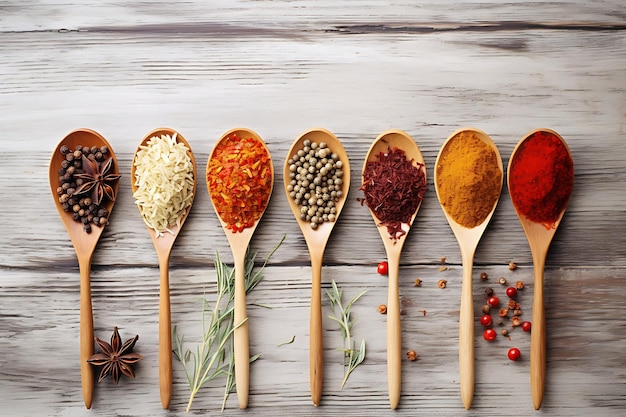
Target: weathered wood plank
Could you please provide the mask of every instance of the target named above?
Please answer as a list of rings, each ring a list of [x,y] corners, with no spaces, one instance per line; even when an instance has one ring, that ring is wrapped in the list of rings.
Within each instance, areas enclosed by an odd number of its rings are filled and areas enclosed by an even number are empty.
[[[541,413],[547,416],[621,416],[626,409],[625,321],[622,316],[626,270],[626,216],[624,123],[626,118],[625,20],[621,2],[425,3],[390,4],[382,1],[320,1],[134,3],[5,1],[0,6],[0,191],[0,218],[4,227],[0,254],[0,415],[160,415],[157,354],[158,267],[155,252],[130,193],[130,160],[139,141],[150,129],[165,125],[179,130],[191,142],[202,176],[209,152],[222,133],[237,125],[254,129],[266,140],[277,169],[277,182],[270,206],[250,246],[263,258],[285,234],[285,241],[265,271],[266,280],[249,297],[251,352],[263,355],[251,368],[250,415],[463,415],[458,386],[458,310],[461,270],[459,250],[436,199],[431,177],[438,149],[455,129],[469,125],[485,130],[498,144],[505,166],[517,141],[532,128],[549,127],[561,132],[572,149],[576,170],[574,195],[550,251],[546,273],[548,336],[547,390]],[[51,199],[47,178],[49,155],[62,137],[79,126],[102,132],[116,150],[123,176],[116,208],[93,258],[92,285],[95,327],[98,337],[107,338],[116,324],[125,339],[140,334],[137,350],[146,357],[137,368],[137,380],[97,384],[94,409],[86,413],[82,404],[78,362],[78,271],[75,255]],[[324,319],[325,379],[322,407],[314,408],[310,402],[308,368],[309,256],[283,194],[281,168],[293,139],[314,125],[330,129],[343,141],[352,161],[351,195],[325,253],[324,290],[334,278],[348,295],[369,291],[354,307],[354,337],[366,339],[368,356],[342,389],[341,336],[331,319]],[[384,249],[368,211],[358,203],[361,168],[369,145],[385,129],[404,128],[417,142],[425,156],[429,190],[404,249],[401,272],[403,350],[414,349],[421,355],[417,362],[403,361],[403,392],[399,411],[389,411],[386,390],[385,318],[376,311],[386,300],[386,280],[375,272],[375,264],[384,258]],[[215,300],[214,253],[233,261],[202,182],[191,214],[171,257],[172,321],[192,344],[200,339],[200,297]],[[519,329],[489,345],[476,324],[476,395],[470,416],[533,415],[528,379],[529,337]],[[489,272],[489,284],[474,280],[474,308],[478,317],[487,284],[504,294],[495,279],[500,276],[527,282],[521,300],[527,318],[532,304],[532,258],[506,190],[476,255],[475,274]],[[223,392],[222,380],[209,383],[196,398],[191,415],[219,414]],[[168,415],[183,415],[189,393],[182,368],[174,362],[174,398]],[[516,345],[525,357],[515,364],[506,360],[506,348]],[[223,415],[242,415],[233,393]],[[513,273],[506,268],[511,259],[521,266]],[[448,279],[447,289],[437,289],[437,279]],[[450,270],[439,272],[442,256]],[[417,276],[423,280],[422,288],[412,285]],[[331,310],[324,296],[324,317]]]

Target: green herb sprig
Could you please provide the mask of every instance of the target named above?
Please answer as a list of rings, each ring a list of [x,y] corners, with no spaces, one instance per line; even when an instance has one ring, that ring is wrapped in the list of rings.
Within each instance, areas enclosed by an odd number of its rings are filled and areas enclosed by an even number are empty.
[[[235,329],[245,323],[247,319],[239,323],[234,323],[234,291],[235,271],[222,262],[218,252],[216,255],[217,298],[213,309],[209,310],[209,303],[206,299],[202,299],[202,342],[196,347],[195,352],[184,347],[184,337],[178,334],[175,325],[173,329],[173,338],[175,342],[174,356],[182,363],[191,392],[186,411],[190,411],[195,396],[204,384],[221,376],[226,375],[224,395],[222,406],[223,411],[229,395],[235,387],[234,370],[234,344],[232,339]],[[284,236],[269,254],[260,268],[254,271],[256,254],[246,254],[244,279],[247,293],[253,290],[263,279],[263,271],[271,257],[285,240]],[[256,361],[260,355],[250,357],[250,362]]]
[[[367,291],[363,291],[357,295],[344,307],[342,303],[342,291],[337,286],[336,282],[333,280],[331,281],[332,289],[326,291],[332,309],[335,314],[338,308],[338,316],[329,316],[329,318],[335,321],[339,324],[344,343],[342,351],[344,352],[344,361],[345,375],[341,384],[342,390],[348,378],[358,365],[362,363],[365,358],[366,351],[365,348],[365,340],[362,339],[358,350],[355,349],[355,344],[352,340],[351,331],[352,327],[356,320],[351,320],[351,314],[350,310],[352,306],[360,297],[364,295]]]

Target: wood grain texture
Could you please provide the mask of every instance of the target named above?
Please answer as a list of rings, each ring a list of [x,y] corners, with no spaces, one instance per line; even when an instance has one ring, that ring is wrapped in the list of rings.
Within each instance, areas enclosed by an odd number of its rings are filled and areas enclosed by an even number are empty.
[[[472,409],[464,412],[459,390],[458,327],[462,269],[460,251],[437,200],[430,175],[426,196],[403,250],[400,278],[402,351],[417,350],[419,361],[402,363],[402,393],[398,410],[390,411],[386,383],[386,321],[376,308],[387,299],[387,282],[374,268],[386,255],[367,209],[359,204],[360,169],[371,142],[385,129],[403,129],[417,141],[430,173],[444,139],[459,127],[473,126],[485,131],[498,145],[505,167],[516,142],[532,129],[548,126],[563,135],[571,149],[575,166],[574,195],[549,251],[545,274],[546,328],[546,381],[542,416],[620,416],[626,412],[626,329],[624,291],[626,284],[626,140],[626,19],[621,2],[452,2],[312,1],[154,2],[1,2],[0,6],[0,218],[4,227],[0,251],[0,415],[113,416],[184,415],[189,392],[181,364],[174,360],[171,411],[161,411],[158,381],[158,260],[149,236],[135,206],[130,188],[130,160],[143,135],[160,125],[176,129],[188,140],[201,168],[218,138],[233,126],[247,126],[264,138],[274,159],[277,185],[282,183],[282,165],[292,142],[304,131],[317,126],[330,130],[344,143],[352,165],[351,192],[325,252],[321,291],[334,279],[348,296],[369,290],[353,307],[355,338],[366,338],[367,358],[339,391],[343,373],[340,332],[332,321],[326,296],[323,300],[324,382],[320,408],[311,406],[308,372],[308,334],[311,274],[308,250],[279,185],[250,245],[263,258],[285,234],[285,241],[266,269],[264,282],[248,296],[250,355],[263,355],[250,366],[249,409],[240,411],[233,392],[223,415],[332,415],[534,416],[529,380],[530,336],[518,329],[490,344],[481,339],[482,327],[475,321],[475,388]],[[102,133],[115,150],[123,176],[115,209],[92,258],[91,280],[95,333],[106,339],[117,325],[124,339],[140,334],[136,348],[144,357],[137,367],[137,379],[96,384],[92,409],[85,411],[81,393],[79,354],[79,272],[75,254],[52,201],[47,180],[49,156],[60,139],[80,126]],[[201,333],[200,298],[215,299],[215,252],[232,265],[227,241],[202,186],[170,257],[171,321],[191,344],[198,342]],[[527,283],[520,297],[526,315],[532,311],[532,256],[505,186],[502,197],[475,255],[473,299],[476,317],[484,300],[484,288],[491,284],[504,298],[504,289],[494,282],[500,276]],[[189,415],[218,415],[224,390],[222,379],[202,388]],[[524,359],[514,363],[505,358],[508,346],[520,347]],[[477,278],[482,270],[491,276],[487,284]],[[521,267],[512,272],[506,268],[511,259]],[[441,277],[449,282],[443,291],[436,286]],[[448,269],[440,272],[442,256]]]

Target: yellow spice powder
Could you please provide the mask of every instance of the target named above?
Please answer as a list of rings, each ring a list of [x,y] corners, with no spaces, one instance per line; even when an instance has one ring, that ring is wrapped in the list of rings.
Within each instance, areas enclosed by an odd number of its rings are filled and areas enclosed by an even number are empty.
[[[464,227],[472,228],[482,224],[492,210],[500,195],[502,184],[502,173],[499,167],[498,160],[499,156],[491,147],[478,136],[478,132],[467,130],[460,132],[448,141],[440,153],[436,170],[437,191],[441,205],[450,217]]]

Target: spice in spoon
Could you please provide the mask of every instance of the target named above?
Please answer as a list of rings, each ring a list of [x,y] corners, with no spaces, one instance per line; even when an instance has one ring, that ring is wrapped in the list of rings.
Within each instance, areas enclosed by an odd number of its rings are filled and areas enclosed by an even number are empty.
[[[219,142],[214,150],[207,166],[207,186],[216,211],[228,229],[236,233],[253,226],[262,216],[268,204],[273,184],[272,163],[271,158],[267,149],[262,141],[253,137],[241,137],[235,131]]]
[[[115,172],[114,160],[109,154],[108,146],[92,147],[77,145],[74,150],[63,144],[59,150],[65,157],[59,168],[59,185],[57,189],[57,194],[63,210],[71,213],[75,222],[83,223],[83,230],[87,233],[91,232],[92,225],[103,226],[107,224],[109,213],[105,206],[109,202],[114,202],[116,197],[116,185],[121,176]]]
[[[177,132],[172,135],[153,136],[137,152],[133,162],[135,170],[134,179],[135,190],[133,196],[146,225],[155,231],[158,238],[168,232],[174,234],[171,227],[180,225],[186,212],[190,207],[193,201],[194,180],[193,175],[194,169],[189,148],[182,142],[177,141]]]
[[[375,215],[382,225],[386,226],[391,239],[398,239],[407,233],[402,229],[402,224],[410,224],[411,219],[423,199],[426,188],[426,179],[423,164],[407,158],[405,151],[398,148],[389,148],[387,152],[380,152],[374,160],[367,162],[363,171],[363,183],[360,189],[364,192],[365,197],[359,200],[361,204],[365,203]]]
[[[524,140],[519,146],[510,162],[509,175],[509,190],[513,204],[519,213],[534,222],[543,224],[547,229],[553,228],[567,204],[573,188],[573,160],[564,142],[555,134],[549,131],[537,131]]]
[[[343,163],[337,154],[332,152],[325,142],[316,142],[304,139],[303,145],[288,161],[291,181],[287,188],[289,195],[300,208],[300,218],[310,223],[311,229],[317,229],[322,222],[335,222],[337,213],[336,204],[343,195]]]
[[[448,215],[457,223],[466,228],[473,228],[483,223],[494,207],[500,196],[502,180],[502,173],[499,167],[497,153],[491,146],[479,137],[479,133],[471,130],[463,130],[458,133],[445,144],[438,159],[436,184],[441,205]]]

